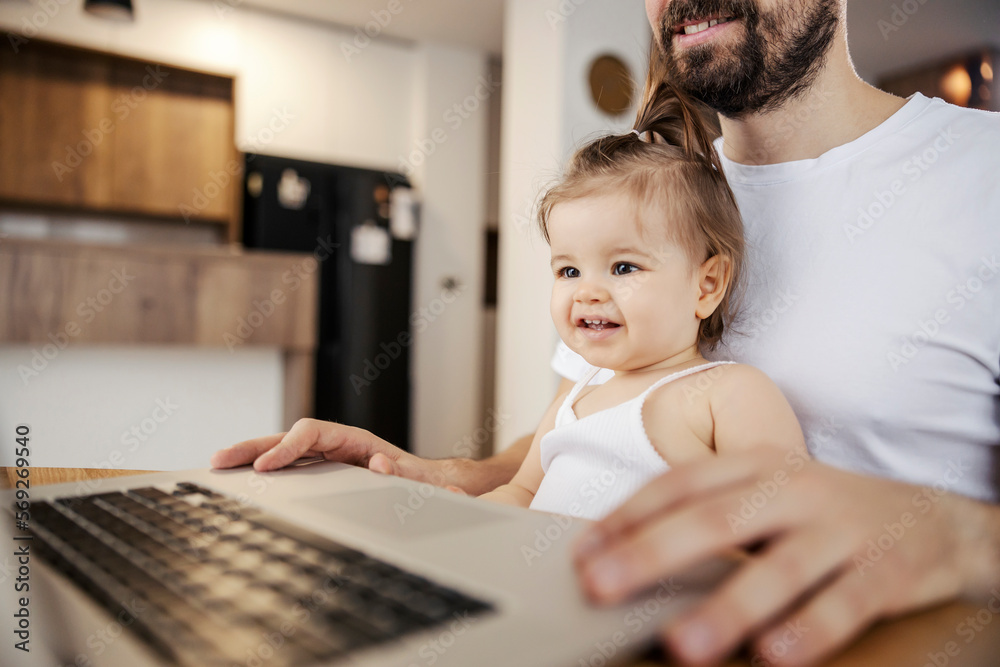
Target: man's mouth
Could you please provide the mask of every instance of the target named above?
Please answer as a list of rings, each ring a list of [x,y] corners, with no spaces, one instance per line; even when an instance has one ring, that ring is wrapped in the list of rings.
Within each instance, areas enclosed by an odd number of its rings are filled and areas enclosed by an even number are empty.
[[[620,325],[614,322],[604,319],[588,319],[582,318],[577,321],[577,327],[600,331],[619,327]]]
[[[693,35],[704,31],[717,25],[729,22],[735,19],[735,17],[729,16],[721,16],[707,19],[698,19],[677,25],[674,30],[675,34],[682,35]]]

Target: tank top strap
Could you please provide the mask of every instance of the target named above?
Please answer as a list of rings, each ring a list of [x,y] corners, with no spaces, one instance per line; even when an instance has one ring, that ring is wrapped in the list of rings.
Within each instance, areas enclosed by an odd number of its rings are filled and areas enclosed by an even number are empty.
[[[734,361],[717,361],[704,364],[673,373],[660,379],[654,383],[636,398],[640,411],[648,395],[657,389],[675,380],[723,365],[729,365],[738,363]]]
[[[592,367],[574,386],[567,395],[557,412],[556,425],[564,425],[570,422],[577,421],[575,413],[572,408],[579,394],[602,369],[598,367]]]

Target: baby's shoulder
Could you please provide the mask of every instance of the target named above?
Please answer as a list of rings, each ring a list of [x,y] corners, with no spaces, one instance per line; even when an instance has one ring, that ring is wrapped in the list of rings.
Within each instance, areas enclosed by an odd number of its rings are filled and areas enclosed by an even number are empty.
[[[701,402],[713,405],[719,405],[736,397],[745,396],[750,392],[761,391],[771,391],[775,386],[772,380],[761,370],[749,365],[736,363],[724,363],[686,376],[669,383],[663,387],[666,391],[653,392],[649,400],[660,405],[680,401],[689,407]]]
[[[711,368],[704,372],[708,379],[708,392],[713,398],[720,399],[736,394],[744,394],[745,392],[771,388],[775,387],[774,383],[766,373],[756,367],[739,363],[727,363]]]

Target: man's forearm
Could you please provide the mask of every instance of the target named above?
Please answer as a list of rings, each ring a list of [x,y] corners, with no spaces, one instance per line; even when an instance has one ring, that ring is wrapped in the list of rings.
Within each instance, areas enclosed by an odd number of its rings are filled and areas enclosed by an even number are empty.
[[[502,452],[484,460],[478,461],[467,459],[447,459],[448,476],[453,484],[463,489],[471,495],[481,495],[509,482],[514,476],[529,451],[533,436],[527,435],[514,442],[511,446]]]

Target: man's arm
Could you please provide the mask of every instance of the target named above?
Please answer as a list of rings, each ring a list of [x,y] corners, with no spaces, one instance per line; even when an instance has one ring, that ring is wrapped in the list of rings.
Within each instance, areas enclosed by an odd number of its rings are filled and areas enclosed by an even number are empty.
[[[746,640],[765,658],[789,664],[811,664],[835,652],[876,620],[958,597],[985,598],[1000,584],[1000,508],[949,493],[846,472],[805,459],[793,451],[783,455],[756,451],[698,461],[677,468],[656,479],[582,537],[576,551],[578,572],[584,589],[596,601],[615,603],[689,566],[738,546],[762,546],[702,604],[664,630],[667,642],[682,660],[704,664],[718,662]],[[745,512],[745,500],[767,496],[766,503],[753,502],[754,513]],[[799,629],[794,644],[783,640],[790,626]]]
[[[523,462],[512,480],[478,497],[495,502],[527,508],[531,503],[544,477],[544,472],[541,465],[540,444],[543,436],[553,429],[557,412],[563,400],[565,395],[558,395],[544,415],[534,436],[529,450]]]
[[[320,456],[325,458],[444,487],[456,486],[473,495],[482,494],[510,481],[527,455],[532,441],[532,434],[522,437],[501,453],[481,461],[465,458],[425,459],[404,451],[363,429],[314,419],[301,419],[288,432],[251,439],[216,452],[210,460],[214,468],[229,468],[252,463],[257,471],[267,471],[282,468],[303,457]],[[572,383],[563,378],[556,395],[560,395],[572,388]]]

